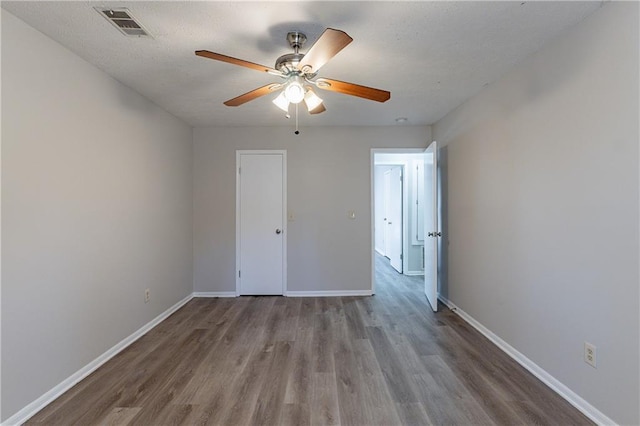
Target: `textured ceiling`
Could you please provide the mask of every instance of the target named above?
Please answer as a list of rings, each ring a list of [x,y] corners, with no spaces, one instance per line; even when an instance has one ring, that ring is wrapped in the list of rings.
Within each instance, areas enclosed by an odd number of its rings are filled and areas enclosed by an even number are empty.
[[[2,7],[120,81],[194,126],[292,125],[270,101],[274,96],[266,96],[238,107],[225,107],[223,101],[279,79],[268,74],[194,56],[194,50],[205,49],[273,67],[276,57],[291,51],[285,39],[287,32],[297,30],[307,34],[309,47],[326,27],[342,29],[355,40],[322,68],[318,75],[391,91],[391,99],[384,104],[326,91],[317,91],[325,102],[328,112],[310,117],[306,112],[300,115],[300,125],[397,125],[394,118],[407,117],[406,125],[425,125],[433,123],[476,93],[484,86],[497,80],[517,63],[600,7],[601,2],[361,2],[205,2],[201,1],[167,2],[112,1],[94,2],[80,1],[14,2],[2,1]],[[152,34],[154,38],[127,38],[94,11],[95,7],[126,7]]]

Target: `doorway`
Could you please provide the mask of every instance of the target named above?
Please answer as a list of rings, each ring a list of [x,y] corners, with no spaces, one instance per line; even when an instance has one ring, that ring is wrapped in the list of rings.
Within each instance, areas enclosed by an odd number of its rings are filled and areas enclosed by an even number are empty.
[[[437,253],[433,249],[440,236],[437,209],[437,198],[433,196],[436,183],[434,172],[437,168],[436,157],[436,146],[434,142],[428,150],[418,149],[393,150],[373,149],[371,161],[372,210],[372,290],[375,294],[376,267],[385,267],[387,272],[391,270],[398,274],[399,280],[403,276],[419,276],[424,282],[425,294],[434,310],[437,310]],[[400,262],[394,261],[393,243],[398,241],[398,237],[401,242]],[[394,234],[392,229],[399,216],[393,216],[394,208],[400,213],[402,224],[398,233]],[[394,195],[394,183],[397,190]]]
[[[236,158],[237,167],[236,204],[236,295],[283,295],[286,290],[286,158],[286,151],[237,151]]]
[[[407,275],[423,275],[422,247],[423,242],[418,230],[422,225],[422,220],[418,217],[423,208],[415,202],[419,201],[417,193],[420,189],[417,182],[422,165],[421,158],[422,153],[414,151],[375,152],[373,160],[373,175],[372,184],[374,204],[373,208],[374,250],[379,254],[388,259],[394,269],[399,273]]]

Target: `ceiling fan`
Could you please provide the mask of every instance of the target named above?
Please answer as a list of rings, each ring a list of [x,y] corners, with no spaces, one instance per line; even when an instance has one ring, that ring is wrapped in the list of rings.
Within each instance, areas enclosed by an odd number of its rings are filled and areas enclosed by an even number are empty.
[[[347,33],[328,27],[305,54],[299,52],[307,40],[306,34],[298,32],[289,32],[286,39],[295,52],[280,56],[276,61],[274,69],[269,67],[206,50],[199,50],[194,53],[199,56],[232,64],[237,65],[278,76],[285,81],[278,83],[271,83],[224,102],[225,105],[235,107],[282,89],[280,93],[272,102],[288,114],[290,104],[298,104],[304,101],[305,106],[310,114],[317,114],[326,111],[322,99],[314,92],[313,87],[326,90],[359,97],[380,102],[384,102],[390,99],[390,92],[346,82],[325,78],[317,78],[317,74],[321,67],[325,64],[353,40]]]

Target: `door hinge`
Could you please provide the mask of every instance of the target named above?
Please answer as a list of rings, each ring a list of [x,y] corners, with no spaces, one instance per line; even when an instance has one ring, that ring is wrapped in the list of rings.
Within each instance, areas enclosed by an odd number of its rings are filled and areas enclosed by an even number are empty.
[[[239,279],[241,276],[241,272],[239,269],[238,274]]]
[[[403,182],[403,175],[400,175],[400,181]]]
[[[403,260],[403,254],[400,254],[400,260]]]
[[[241,174],[241,167],[239,167],[238,170],[238,174]]]

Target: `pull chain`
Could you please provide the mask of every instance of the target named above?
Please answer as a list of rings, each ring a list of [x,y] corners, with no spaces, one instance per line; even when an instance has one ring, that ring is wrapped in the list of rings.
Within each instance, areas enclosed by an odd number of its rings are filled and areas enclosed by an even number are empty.
[[[295,127],[295,132],[293,132],[297,135],[300,133],[298,129],[298,105],[300,104],[295,104],[295,118],[296,122]]]

